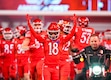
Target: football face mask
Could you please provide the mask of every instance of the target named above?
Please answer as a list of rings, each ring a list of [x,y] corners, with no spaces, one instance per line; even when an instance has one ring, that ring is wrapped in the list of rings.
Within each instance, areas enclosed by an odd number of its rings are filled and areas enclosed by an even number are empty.
[[[3,38],[6,40],[11,40],[13,37],[13,33],[10,28],[5,28],[3,31]]]
[[[47,32],[48,36],[51,40],[55,40],[59,37],[60,33],[60,31],[59,26],[55,23],[51,23],[48,28]]]

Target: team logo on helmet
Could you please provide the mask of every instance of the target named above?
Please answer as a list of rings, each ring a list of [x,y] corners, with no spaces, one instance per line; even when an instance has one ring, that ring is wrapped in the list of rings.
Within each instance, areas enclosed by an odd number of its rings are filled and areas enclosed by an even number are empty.
[[[59,27],[57,23],[51,23],[48,28],[47,32],[48,36],[51,40],[55,40],[59,37],[60,33],[60,31]]]
[[[87,27],[88,25],[89,20],[88,17],[80,17],[79,16],[78,21],[79,26],[82,26]]]

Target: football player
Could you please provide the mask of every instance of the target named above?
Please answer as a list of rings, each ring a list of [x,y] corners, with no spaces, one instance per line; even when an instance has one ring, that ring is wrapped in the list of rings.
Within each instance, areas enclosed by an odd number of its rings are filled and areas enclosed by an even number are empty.
[[[67,43],[63,45],[62,52],[62,54],[60,56],[60,65],[59,63],[60,67],[60,80],[68,80],[70,73],[70,63],[71,61],[69,59],[69,55],[71,58],[70,51],[69,53],[71,41],[73,41],[71,38]],[[62,34],[65,38],[71,31],[72,27],[71,22],[70,22],[66,20],[61,20],[64,22],[60,23],[62,21],[58,21],[60,22],[58,23],[60,27],[61,31],[61,36]],[[61,25],[60,26],[60,24],[61,24]],[[61,27],[62,27],[62,28],[61,29]]]
[[[1,51],[1,55],[3,58],[3,75],[5,80],[7,80],[11,77],[10,74],[12,74],[8,72],[11,72],[9,70],[11,65],[14,63],[15,59],[14,50],[15,52],[14,42],[13,37],[13,33],[11,29],[12,28],[7,27],[9,28],[5,28],[3,31],[3,39],[1,41],[0,47]]]
[[[80,51],[84,48],[89,45],[89,39],[91,35],[95,33],[95,32],[94,28],[90,27],[89,26],[89,18],[87,17],[79,17],[78,20],[78,28],[77,26],[76,31],[74,35],[75,38],[74,41],[73,49],[75,49],[75,51],[77,51],[77,52],[75,52],[76,53],[72,56],[79,54],[78,53],[79,50]],[[80,63],[76,64],[75,65],[75,70],[76,74],[77,74],[81,73],[82,69],[84,66],[84,61],[81,59]]]
[[[42,73],[43,73],[42,69],[44,58],[44,50],[43,43],[39,42],[38,39],[35,38],[30,31],[28,31],[25,36],[25,39],[22,45],[22,49],[23,48],[25,47],[26,49],[26,47],[29,48],[30,52],[29,50],[31,63],[30,65],[31,67],[31,75],[33,80],[36,80],[37,77],[37,80],[43,80],[42,77]],[[43,30],[43,23],[40,19],[36,19],[32,22],[32,26],[35,32],[40,35],[43,36],[47,33]]]
[[[16,49],[15,53],[15,57],[17,62],[16,66],[17,64],[16,69],[17,67],[17,73],[16,77],[20,78],[19,79],[23,78],[29,80],[30,79],[29,70],[30,69],[29,66],[29,62],[28,61],[29,55],[27,51],[23,51],[21,48],[23,42],[25,38],[26,28],[25,26],[21,25],[20,25],[16,27],[14,32],[15,42],[15,51]]]
[[[44,80],[59,80],[59,65],[60,55],[62,51],[62,47],[65,43],[71,39],[75,32],[76,24],[74,26],[70,33],[71,34],[68,34],[65,38],[62,36],[60,36],[60,31],[59,27],[56,22],[54,22],[50,23],[50,24],[47,29],[47,35],[43,36],[36,34],[36,33],[33,28],[30,22],[30,18],[28,14],[27,17],[28,25],[29,27],[31,32],[34,36],[34,37],[38,39],[38,41],[39,41],[44,44],[45,59],[44,60],[44,71],[43,69],[44,73],[43,71],[44,75]],[[74,24],[76,20],[75,16],[74,15]]]
[[[106,48],[111,50],[111,30],[109,29],[108,29],[104,32],[104,36],[102,42],[102,43]]]
[[[102,45],[106,47],[107,49],[111,50],[111,30],[110,29],[106,29],[108,30],[104,31],[104,35],[102,41]],[[109,71],[110,73],[111,71],[111,66],[110,64]],[[110,62],[111,64],[111,59]]]

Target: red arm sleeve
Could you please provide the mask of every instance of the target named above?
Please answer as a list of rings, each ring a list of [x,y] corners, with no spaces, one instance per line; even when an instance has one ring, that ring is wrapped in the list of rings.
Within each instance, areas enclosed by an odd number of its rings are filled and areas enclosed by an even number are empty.
[[[37,34],[32,27],[30,23],[30,20],[28,18],[28,25],[32,34],[35,38],[37,38],[38,41],[43,42],[44,42],[44,38],[43,38],[39,35],[37,35]]]

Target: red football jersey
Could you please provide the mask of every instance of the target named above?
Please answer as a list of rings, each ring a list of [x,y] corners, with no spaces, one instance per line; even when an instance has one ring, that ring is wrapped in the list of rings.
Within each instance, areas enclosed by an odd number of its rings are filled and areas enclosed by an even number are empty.
[[[18,55],[23,54],[26,52],[22,51],[21,47],[23,42],[24,38],[21,39],[15,39],[15,47],[17,51],[16,52]]]
[[[111,50],[111,40],[109,40],[103,39],[102,44],[102,45],[106,47],[106,48]]]
[[[89,39],[91,35],[95,33],[95,30],[93,28],[89,27],[81,28],[83,27],[77,27],[76,30],[74,42],[74,47],[78,48],[80,50],[89,45]]]
[[[73,41],[73,38],[70,39],[70,40],[63,45],[62,49],[62,53],[60,57],[60,60],[65,60],[69,58],[70,53],[69,49],[70,51],[70,47]],[[63,36],[66,37],[66,35]]]
[[[30,46],[31,56],[30,55],[31,59],[40,58],[44,58],[44,50],[43,43],[41,43],[32,35],[30,31],[27,32],[25,37],[28,38],[32,39],[31,40],[29,45],[32,46],[36,46],[33,48],[34,47],[31,48]],[[42,31],[39,35],[43,36],[44,35],[47,33],[43,31],[43,33]]]
[[[62,51],[63,45],[71,39],[75,32],[75,30],[76,26],[74,26],[70,34],[68,34],[65,38],[61,36],[56,40],[50,40],[48,36],[46,35],[43,36],[41,35],[36,34],[36,33],[33,29],[30,23],[28,23],[31,33],[35,36],[33,37],[36,37],[38,41],[42,42],[44,45],[45,58],[44,63],[47,65],[51,64],[54,65],[58,65],[59,64],[60,56],[60,55]]]
[[[1,40],[1,45],[0,43],[1,47],[0,45],[1,51],[1,53],[5,54],[4,55],[4,60],[2,60],[8,64],[9,63],[10,65],[10,62],[13,62],[15,58],[15,52],[14,39],[9,41],[3,40]]]
[[[15,50],[16,57],[18,60],[19,63],[19,60],[22,61],[24,60],[24,57],[28,57],[30,55],[25,51],[23,51],[21,47],[22,47],[22,44],[25,38],[23,37],[24,38],[16,39],[15,40],[15,48],[16,52]]]

